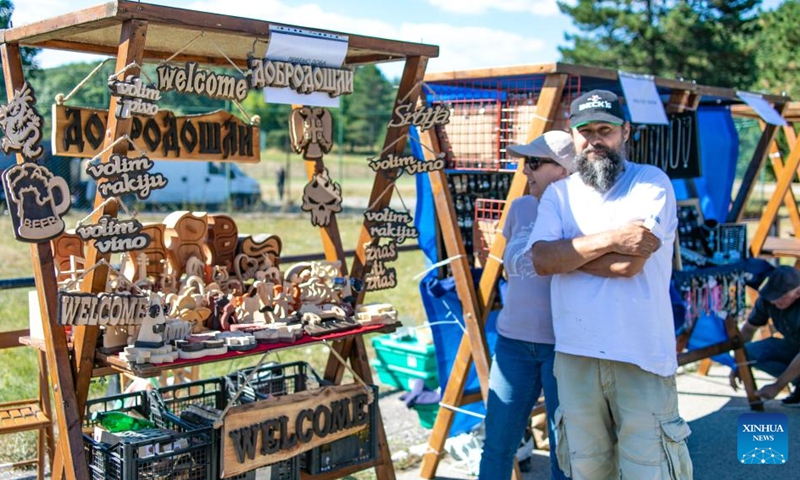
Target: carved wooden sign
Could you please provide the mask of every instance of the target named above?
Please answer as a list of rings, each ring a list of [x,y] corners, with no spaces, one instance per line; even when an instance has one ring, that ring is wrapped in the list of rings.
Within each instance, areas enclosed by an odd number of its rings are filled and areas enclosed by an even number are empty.
[[[109,293],[94,294],[79,292],[74,293],[59,291],[58,296],[59,305],[57,318],[60,325],[98,325],[129,326],[141,324],[149,309],[149,297],[145,295],[140,295]]]
[[[315,174],[310,182],[304,188],[302,211],[311,212],[311,222],[313,226],[324,227],[330,224],[331,214],[342,211],[342,196],[341,185],[330,179],[327,168],[322,170],[324,171]]]
[[[424,131],[438,125],[444,125],[449,123],[450,110],[446,105],[425,106],[415,110],[413,104],[404,104],[397,106],[394,110],[392,119],[388,126],[391,127],[400,127],[408,125],[413,125]]]
[[[154,117],[133,116],[130,136],[135,145],[130,149],[144,151],[147,157],[156,160],[196,160],[213,161],[256,162],[260,161],[259,134],[258,126],[248,125],[228,112],[220,111],[200,115],[176,116],[170,111],[160,110]],[[89,158],[96,156],[102,149],[108,113],[102,110],[53,105],[53,124],[52,147],[55,155]]]
[[[397,278],[396,269],[392,267],[388,268],[385,265],[384,261],[377,261],[372,264],[369,273],[366,274],[364,279],[366,291],[374,291],[395,288],[397,285]]]
[[[34,106],[36,101],[34,92],[26,81],[20,89],[16,90],[10,102],[6,105],[0,106],[0,126],[4,133],[1,145],[5,153],[14,152],[20,153],[28,160],[35,160],[43,154],[43,147],[39,144],[42,134],[43,119]]]
[[[387,158],[379,158],[371,160],[368,165],[374,172],[383,171],[393,171],[399,168],[412,175],[419,173],[427,173],[445,169],[445,155],[443,152],[437,154],[435,159],[427,161],[418,159],[411,155],[401,157],[390,153]]]
[[[365,248],[366,264],[370,266],[369,272],[365,276],[364,280],[367,291],[374,291],[393,288],[397,287],[397,276],[395,267],[386,268],[385,262],[395,261],[398,257],[396,244],[393,240],[384,245],[370,245]]]
[[[360,384],[340,385],[305,391],[264,401],[231,407],[225,417],[222,432],[221,476],[229,477],[289,458],[323,444],[348,436],[365,428],[369,420],[370,397]]]
[[[247,61],[250,87],[254,89],[261,89],[266,87],[281,88],[290,88],[302,94],[306,94],[314,92],[323,92],[332,97],[353,93],[353,71],[346,68],[337,68],[325,67],[279,61],[273,61],[266,58],[257,58],[250,56]]]
[[[249,91],[248,79],[227,75],[199,68],[197,62],[187,62],[184,67],[178,67],[167,65],[163,65],[157,68],[158,80],[158,90],[166,92],[174,90],[180,93],[186,93],[209,97],[241,102],[245,99]]]
[[[145,249],[149,244],[151,239],[149,235],[142,232],[143,226],[137,219],[121,220],[108,215],[102,215],[97,224],[81,225],[76,228],[76,233],[84,242],[95,239],[95,248],[102,253],[117,253]]]
[[[154,102],[158,101],[161,96],[159,91],[152,86],[145,85],[138,76],[133,75],[129,75],[124,80],[120,80],[115,77],[109,79],[108,86],[113,96],[119,97],[115,114],[116,118],[125,119],[130,118],[135,114],[149,116],[155,115],[158,111],[158,107]]]
[[[36,243],[42,242],[58,236],[63,232],[65,225],[61,217],[68,211],[71,205],[71,197],[67,183],[62,177],[54,176],[47,168],[30,162],[10,166],[2,174],[2,181],[9,213],[11,218],[16,238],[21,241]]]
[[[169,180],[160,173],[149,173],[150,169],[154,166],[153,162],[145,156],[132,158],[117,154],[112,154],[106,163],[97,162],[89,164],[86,169],[88,174],[95,180],[105,179],[107,181],[98,183],[97,188],[102,198],[117,197],[127,194],[133,194],[143,200],[147,198],[153,190],[164,188]]]
[[[291,142],[295,153],[303,153],[303,158],[309,160],[316,160],[322,158],[324,154],[329,152],[332,146],[332,116],[328,110],[320,107],[302,107],[293,109],[289,120]]]
[[[394,210],[389,207],[385,207],[379,211],[368,211],[364,213],[365,218],[370,224],[368,228],[369,234],[374,238],[382,237],[385,238],[393,238],[398,243],[402,243],[408,238],[418,238],[419,232],[413,224],[409,225],[414,220],[409,212],[399,212]]]

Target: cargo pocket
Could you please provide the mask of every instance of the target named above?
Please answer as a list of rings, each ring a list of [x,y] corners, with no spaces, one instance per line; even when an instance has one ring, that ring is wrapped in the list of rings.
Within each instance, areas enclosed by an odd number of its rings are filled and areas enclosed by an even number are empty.
[[[680,417],[667,420],[661,420],[660,423],[662,434],[662,444],[666,457],[666,466],[671,480],[691,480],[693,477],[693,469],[685,439],[691,434],[691,430],[687,423]]]
[[[554,413],[554,417],[556,440],[556,457],[560,468],[567,477],[571,477],[571,467],[569,453],[569,446],[566,434],[566,428],[563,415],[563,410],[561,406],[559,406]]]

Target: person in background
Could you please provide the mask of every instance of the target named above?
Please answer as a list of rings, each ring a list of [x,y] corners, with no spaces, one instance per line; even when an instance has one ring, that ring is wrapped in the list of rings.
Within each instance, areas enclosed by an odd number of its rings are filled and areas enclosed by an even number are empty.
[[[280,166],[277,171],[277,176],[276,180],[277,184],[277,192],[279,197],[279,201],[282,205],[283,202],[285,186],[286,175],[286,171],[284,167]]]
[[[575,99],[570,106],[570,126],[577,153],[577,174],[551,185],[543,195],[530,241],[536,273],[552,276],[551,296],[556,345],[554,368],[560,404],[555,416],[558,460],[564,472],[576,480],[649,479],[690,480],[694,474],[685,439],[692,433],[687,423],[679,416],[675,375],[677,367],[675,336],[669,290],[677,215],[675,196],[668,176],[656,167],[632,163],[626,159],[625,143],[631,131],[618,98],[612,91],[593,90]]]
[[[741,327],[741,331],[748,359],[754,367],[776,377],[776,381],[759,389],[755,394],[764,399],[771,399],[776,397],[784,387],[791,383],[794,390],[780,402],[783,406],[793,408],[800,407],[800,346],[800,279],[800,273],[796,268],[789,266],[779,266],[770,274],[766,283],[759,291],[759,296],[747,320]],[[755,342],[751,342],[755,333],[760,327],[765,326],[771,317],[776,330],[782,334],[783,338],[771,337]],[[738,370],[732,370],[730,379],[732,388],[737,391]]]
[[[537,217],[537,210],[541,196],[550,183],[566,177],[575,171],[575,152],[570,135],[562,131],[549,131],[528,144],[507,147],[509,154],[524,159],[523,172],[528,180],[529,194],[512,201],[502,232],[507,242],[503,258],[504,267],[508,282],[503,308],[497,320],[498,337],[490,374],[485,430],[486,436],[481,459],[479,479],[484,480],[508,480],[511,476],[513,459],[524,433],[532,410],[543,388],[545,395],[549,436],[551,443],[551,479],[566,479],[558,466],[555,456],[553,425],[552,419],[558,404],[557,388],[553,374],[554,338],[550,306],[550,278],[535,274],[530,251],[526,246]]]

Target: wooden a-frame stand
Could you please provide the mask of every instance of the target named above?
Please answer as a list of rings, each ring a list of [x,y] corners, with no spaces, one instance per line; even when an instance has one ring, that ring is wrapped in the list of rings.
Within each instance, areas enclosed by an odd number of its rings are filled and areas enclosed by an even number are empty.
[[[117,56],[115,72],[128,67],[125,75],[137,75],[144,61],[160,60],[172,57],[175,62],[193,62],[228,67],[232,61],[241,69],[256,39],[264,42],[269,39],[270,22],[118,0],[106,4],[24,26],[0,32],[0,40],[8,98],[25,83],[19,45],[43,48],[51,48]],[[95,366],[95,349],[100,327],[75,327],[74,350],[70,356],[65,329],[56,322],[56,296],[58,288],[50,242],[30,245],[45,338],[45,349],[52,387],[55,397],[54,410],[59,432],[52,478],[89,479],[81,428],[91,377],[117,372],[112,368]],[[349,35],[349,48],[345,63],[352,66],[392,60],[405,59],[405,66],[397,94],[397,103],[415,104],[419,95],[428,59],[438,56],[438,47],[420,44]],[[348,475],[356,471],[374,467],[379,480],[393,480],[395,475],[380,414],[377,427],[379,453],[373,462],[313,477],[325,479]],[[335,342],[333,347],[342,358],[349,360],[354,372],[370,385],[372,378],[363,339],[357,335]],[[328,227],[320,229],[326,259],[341,262],[343,275],[347,274],[346,261],[335,218]],[[370,236],[365,225],[361,230],[350,277],[362,279],[365,273],[365,246],[378,241]],[[109,115],[103,149],[131,131],[131,120]],[[409,126],[389,127],[385,140],[386,152],[401,156]],[[104,292],[109,270],[102,265],[88,273],[81,288],[88,292]],[[377,175],[369,203],[379,209],[389,205],[392,194],[385,191],[391,180]],[[325,372],[325,379],[340,384],[346,367],[331,354]],[[87,244],[86,270],[108,257]],[[116,202],[110,202],[93,214],[93,224],[102,215],[117,216]],[[101,162],[107,162],[112,153],[128,154],[127,142],[120,142],[102,155]],[[322,160],[305,163],[309,177],[323,168]],[[118,98],[112,96],[108,111],[115,112]],[[208,41],[192,42],[201,32]],[[94,206],[99,206],[103,198],[97,197]],[[219,44],[229,51],[222,55]]]
[[[490,364],[489,351],[485,334],[486,321],[495,300],[497,282],[502,272],[501,260],[505,246],[505,239],[500,235],[495,236],[476,291],[466,251],[457,222],[453,200],[449,190],[445,172],[440,170],[429,174],[440,231],[444,242],[445,257],[454,260],[450,263],[467,333],[462,337],[442,399],[441,404],[457,407],[488,399],[488,383]],[[618,82],[618,71],[557,63],[537,65],[432,74],[425,77],[427,82],[460,85],[473,81],[489,81],[500,78],[508,79],[543,76],[543,83],[536,100],[536,113],[524,141],[529,142],[551,128],[559,112],[570,76],[579,76],[586,84],[591,79]],[[657,87],[670,90],[670,99],[666,107],[668,112],[675,113],[696,109],[703,95],[736,100],[735,92],[729,89],[701,86],[692,83],[667,79],[656,79]],[[427,479],[434,478],[456,411],[443,406],[438,413],[421,466],[420,476]],[[738,363],[745,364],[744,350],[734,319],[726,319],[727,340],[717,345],[678,356],[681,365],[733,349]],[[496,231],[501,232],[509,206],[513,200],[526,193],[526,181],[520,164],[515,172]],[[431,159],[443,149],[435,132],[430,130],[421,137],[426,159]],[[740,369],[751,408],[760,409],[760,401],[755,395],[755,384],[749,367]],[[470,367],[474,364],[480,384],[480,392],[468,394],[464,392]],[[756,149],[753,162],[764,158],[766,150]],[[513,476],[515,480],[521,480],[521,473],[515,461]],[[684,339],[678,339],[679,352],[684,349],[688,336]],[[786,101],[785,97],[769,97],[771,101],[778,103]],[[797,169],[799,158],[795,165],[790,161],[787,168]],[[581,88],[586,92],[592,88]]]

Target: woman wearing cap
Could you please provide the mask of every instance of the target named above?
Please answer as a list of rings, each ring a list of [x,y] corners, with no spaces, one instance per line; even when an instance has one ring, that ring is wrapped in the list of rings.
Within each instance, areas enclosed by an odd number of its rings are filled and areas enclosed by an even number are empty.
[[[528,419],[542,389],[545,394],[549,436],[552,480],[567,478],[559,468],[555,455],[555,438],[552,419],[558,404],[556,381],[553,374],[554,342],[550,303],[550,278],[536,275],[528,242],[537,214],[539,200],[548,185],[575,172],[575,152],[571,135],[562,131],[550,131],[526,145],[509,146],[508,151],[510,155],[524,159],[523,172],[527,178],[530,194],[514,200],[507,214],[502,234],[507,242],[503,259],[508,285],[503,308],[497,320],[498,337],[490,374],[490,387],[485,424],[486,435],[480,467],[480,480],[505,480],[510,478],[514,456],[525,430]]]

